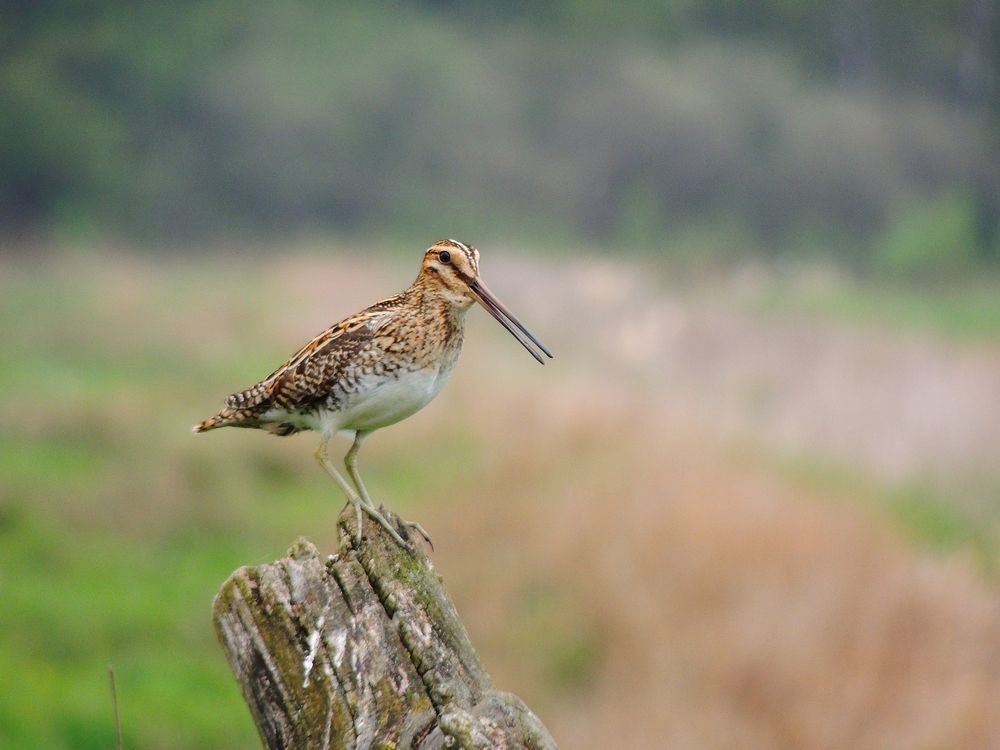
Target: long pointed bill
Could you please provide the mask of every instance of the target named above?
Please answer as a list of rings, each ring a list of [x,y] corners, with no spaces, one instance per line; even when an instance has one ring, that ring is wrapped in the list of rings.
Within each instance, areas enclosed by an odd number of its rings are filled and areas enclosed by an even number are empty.
[[[553,358],[553,354],[489,291],[481,281],[475,280],[468,285],[484,308],[514,336],[518,341],[539,363],[544,364],[544,360],[535,347],[550,358]]]

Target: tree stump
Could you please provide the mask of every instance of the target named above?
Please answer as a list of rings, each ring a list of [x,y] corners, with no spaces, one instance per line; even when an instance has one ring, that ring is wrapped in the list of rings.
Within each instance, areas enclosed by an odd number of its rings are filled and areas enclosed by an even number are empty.
[[[349,509],[340,517],[341,543],[339,552],[322,559],[314,545],[302,538],[291,547],[286,557],[269,564],[237,569],[223,585],[212,607],[217,631],[263,741],[269,749],[314,750],[389,748],[475,748],[555,750],[555,743],[543,725],[517,696],[495,690],[430,560],[421,551],[412,554],[400,549],[378,524],[367,521],[360,544],[354,542],[354,513]]]

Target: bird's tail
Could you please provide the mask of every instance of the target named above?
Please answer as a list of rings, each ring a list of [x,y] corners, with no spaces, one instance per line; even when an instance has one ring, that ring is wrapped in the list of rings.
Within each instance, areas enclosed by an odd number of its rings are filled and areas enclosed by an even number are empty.
[[[193,432],[198,433],[207,431],[232,424],[234,421],[232,413],[222,412],[202,421],[193,427]]]

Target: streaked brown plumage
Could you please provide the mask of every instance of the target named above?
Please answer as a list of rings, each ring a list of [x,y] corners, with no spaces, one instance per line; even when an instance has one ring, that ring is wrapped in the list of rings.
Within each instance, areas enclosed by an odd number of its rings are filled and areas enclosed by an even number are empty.
[[[418,277],[407,290],[379,302],[325,330],[259,383],[226,398],[224,410],[194,426],[197,433],[228,426],[264,429],[279,436],[314,429],[322,434],[317,458],[355,505],[360,536],[362,509],[385,527],[404,548],[409,546],[373,505],[357,470],[357,454],[364,439],[373,431],[406,418],[424,406],[438,393],[451,374],[461,350],[466,312],[475,301],[483,305],[539,362],[545,362],[535,347],[550,358],[552,354],[490,293],[479,277],[477,249],[455,240],[441,240],[426,251]],[[344,459],[353,487],[330,462],[325,452],[328,441],[339,431],[354,432],[354,443]]]

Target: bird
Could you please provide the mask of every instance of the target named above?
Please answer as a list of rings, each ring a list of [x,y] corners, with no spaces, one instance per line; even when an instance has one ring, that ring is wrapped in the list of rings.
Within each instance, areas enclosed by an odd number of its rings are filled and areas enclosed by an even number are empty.
[[[363,512],[380,524],[403,549],[415,551],[373,503],[359,472],[358,455],[364,441],[376,430],[397,423],[421,410],[438,394],[455,368],[463,343],[467,311],[478,302],[541,364],[555,355],[504,306],[483,282],[479,270],[480,253],[475,247],[453,239],[435,241],[424,253],[417,278],[405,291],[379,301],[322,331],[260,382],[227,396],[223,410],[192,427],[196,434],[224,427],[256,428],[281,437],[312,430],[321,435],[315,458],[353,504],[356,518],[356,541],[361,542]],[[338,433],[353,434],[353,443],[344,458],[347,479],[328,457],[328,442]],[[419,523],[403,522],[403,526],[417,530],[429,545],[432,539]]]

